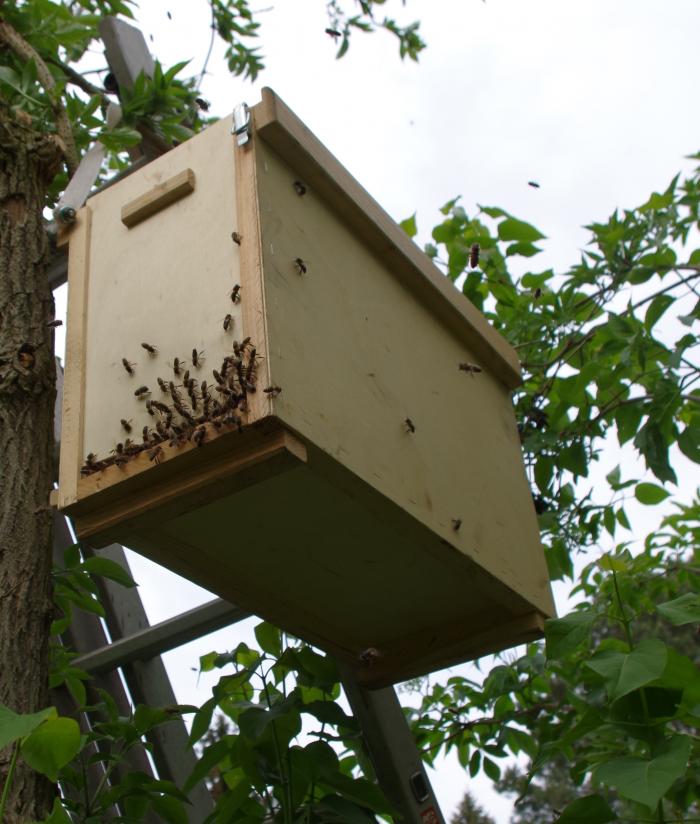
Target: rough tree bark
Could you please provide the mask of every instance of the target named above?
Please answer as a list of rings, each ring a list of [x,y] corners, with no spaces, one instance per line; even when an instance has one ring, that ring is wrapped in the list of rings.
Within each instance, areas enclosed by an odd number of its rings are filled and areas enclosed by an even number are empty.
[[[47,185],[59,168],[62,156],[56,141],[33,130],[30,118],[13,112],[0,100],[0,702],[17,712],[34,712],[48,705],[48,634],[51,617],[51,516],[47,501],[52,484],[53,415],[55,392],[55,369],[53,353],[53,330],[46,325],[53,319],[53,300],[46,274],[49,251],[42,220]],[[44,779],[19,762],[5,812],[5,824],[40,819],[50,810],[53,787]],[[4,785],[11,754],[8,748],[0,753],[0,786]]]

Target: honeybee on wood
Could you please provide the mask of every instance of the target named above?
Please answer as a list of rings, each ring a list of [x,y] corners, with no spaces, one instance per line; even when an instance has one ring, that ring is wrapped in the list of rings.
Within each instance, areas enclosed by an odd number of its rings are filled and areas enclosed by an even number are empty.
[[[167,431],[165,426],[162,420],[158,420],[155,425],[157,433],[164,439],[167,437]]]
[[[211,412],[213,416],[217,416],[222,414],[223,410],[220,403],[214,398],[210,403],[211,408]]]
[[[121,362],[124,368],[129,375],[133,375],[134,371],[133,367],[136,364],[129,362],[126,358],[122,358]]]
[[[181,368],[186,362],[176,357],[173,361],[172,367],[175,375],[180,376],[181,372]]]
[[[230,412],[221,420],[223,424],[231,426],[236,426],[241,433],[242,431],[242,423],[240,418],[236,415]]]
[[[128,433],[132,433],[131,419],[127,420],[125,419],[121,419],[120,421],[122,428]]]
[[[404,422],[406,429],[407,432],[411,433],[415,433],[416,429],[415,425],[411,419],[407,417]]]
[[[154,355],[158,352],[157,347],[145,342],[141,342],[141,347],[145,349],[150,355]]]
[[[240,246],[241,245],[242,237],[237,231],[233,231],[231,234],[231,239],[232,237],[233,242]]]
[[[134,391],[134,395],[138,398],[143,398],[145,395],[150,394],[150,389],[146,386],[141,386]]]
[[[150,461],[156,464],[160,463],[163,457],[164,453],[163,446],[158,445],[148,451],[148,456]]]
[[[165,404],[154,399],[151,403],[152,407],[160,412],[165,415],[170,414],[170,408]]]
[[[162,378],[158,377],[157,380],[159,386],[162,392],[167,393],[168,391],[168,384]]]
[[[307,274],[308,269],[307,265],[301,257],[298,257],[293,260],[293,262],[299,275]]]
[[[241,299],[240,294],[241,288],[240,284],[235,284],[233,288],[230,293],[230,298],[233,303],[238,303]]]
[[[299,180],[295,180],[293,183],[293,187],[297,195],[302,196],[306,194],[307,188],[304,183]]]
[[[206,430],[205,426],[201,426],[197,429],[196,429],[193,435],[193,440],[198,447],[202,447],[206,437]]]
[[[96,467],[97,457],[95,453],[88,453],[87,457],[86,455],[85,465],[92,468]]]
[[[116,455],[113,460],[115,465],[120,467],[124,465],[128,462],[129,458],[126,455],[122,454],[120,455]]]
[[[142,434],[143,442],[148,443],[150,439],[150,428],[147,424],[143,427]]]
[[[174,404],[181,403],[182,399],[180,394],[177,390],[173,381],[168,382],[168,390],[170,395],[172,399]]]
[[[470,248],[470,254],[469,263],[471,268],[475,268],[479,265],[480,245],[477,243],[473,243]]]
[[[228,331],[233,325],[233,316],[229,313],[224,317],[223,322],[223,327],[224,331]]]
[[[111,450],[111,453],[117,455],[122,455],[124,452],[124,445],[122,442],[118,442],[115,446],[115,448]]]
[[[473,378],[475,374],[481,373],[483,371],[482,367],[472,363],[467,362],[459,363],[459,369],[462,371],[468,372]]]
[[[368,667],[372,667],[382,657],[382,653],[377,648],[369,647],[362,651],[361,651],[358,657],[362,664]]]
[[[262,391],[270,397],[275,397],[280,394],[282,390],[281,387],[274,385],[270,385]]]
[[[155,412],[153,406],[153,404],[151,400],[147,400],[146,403],[146,409],[149,415],[153,417],[155,416]]]
[[[190,404],[193,411],[198,411],[198,399],[194,389],[188,390],[190,400]]]
[[[195,347],[192,351],[192,365],[197,368],[201,367],[202,361],[204,360],[203,356],[204,352],[198,352]]]

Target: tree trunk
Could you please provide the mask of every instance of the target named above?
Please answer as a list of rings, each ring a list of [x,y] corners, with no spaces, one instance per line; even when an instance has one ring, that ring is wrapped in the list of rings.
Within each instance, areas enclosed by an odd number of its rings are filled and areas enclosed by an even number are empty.
[[[34,712],[48,705],[48,638],[52,611],[51,588],[51,515],[47,502],[53,479],[52,459],[55,376],[52,329],[46,325],[53,319],[53,300],[46,274],[49,250],[41,218],[48,184],[59,168],[60,153],[56,142],[32,129],[31,120],[21,112],[16,116],[0,101],[0,703],[19,713]],[[54,790],[48,781],[25,766],[20,757],[5,811],[5,824],[41,819],[49,811]],[[9,747],[0,753],[0,787],[4,786],[11,755]]]

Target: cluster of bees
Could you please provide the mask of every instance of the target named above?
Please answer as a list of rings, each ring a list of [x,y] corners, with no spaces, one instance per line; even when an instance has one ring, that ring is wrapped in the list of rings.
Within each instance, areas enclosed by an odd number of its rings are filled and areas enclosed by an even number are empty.
[[[121,427],[128,437],[117,444],[108,457],[99,460],[94,453],[88,454],[80,474],[85,476],[113,465],[122,466],[144,451],[153,463],[160,463],[164,456],[163,444],[167,442],[172,447],[192,442],[201,448],[207,439],[207,423],[219,430],[225,427],[244,430],[240,414],[248,411],[248,394],[256,391],[256,365],[259,357],[249,337],[240,342],[234,341],[232,354],[225,357],[219,369],[212,369],[214,381],[209,383],[193,376],[183,360],[175,357],[169,365],[173,378],[156,378],[163,400],[152,399],[152,389],[145,385],[135,388],[134,396],[144,401],[146,410],[154,422],[143,427],[140,439],[135,439],[131,420],[121,419]],[[203,365],[204,353],[194,348],[191,354],[191,368],[198,369]],[[158,347],[144,341],[141,345],[151,358],[158,356]],[[129,375],[135,375],[135,365],[125,357],[120,363]],[[233,325],[233,315],[227,314],[223,320],[223,331],[228,331]],[[240,286],[236,284],[230,294],[233,303],[240,302]],[[269,396],[275,396],[281,391],[280,387],[272,386],[262,390]]]

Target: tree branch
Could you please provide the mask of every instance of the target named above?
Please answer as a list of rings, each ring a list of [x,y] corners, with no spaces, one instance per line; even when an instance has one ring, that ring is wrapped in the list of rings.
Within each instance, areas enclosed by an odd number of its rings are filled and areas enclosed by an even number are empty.
[[[63,144],[62,149],[69,175],[73,175],[78,165],[78,155],[69,118],[63,106],[59,96],[54,94],[56,84],[44,61],[38,53],[13,27],[4,20],[0,20],[0,41],[12,50],[18,57],[26,62],[34,60],[39,80],[46,90],[55,117],[57,132]]]

